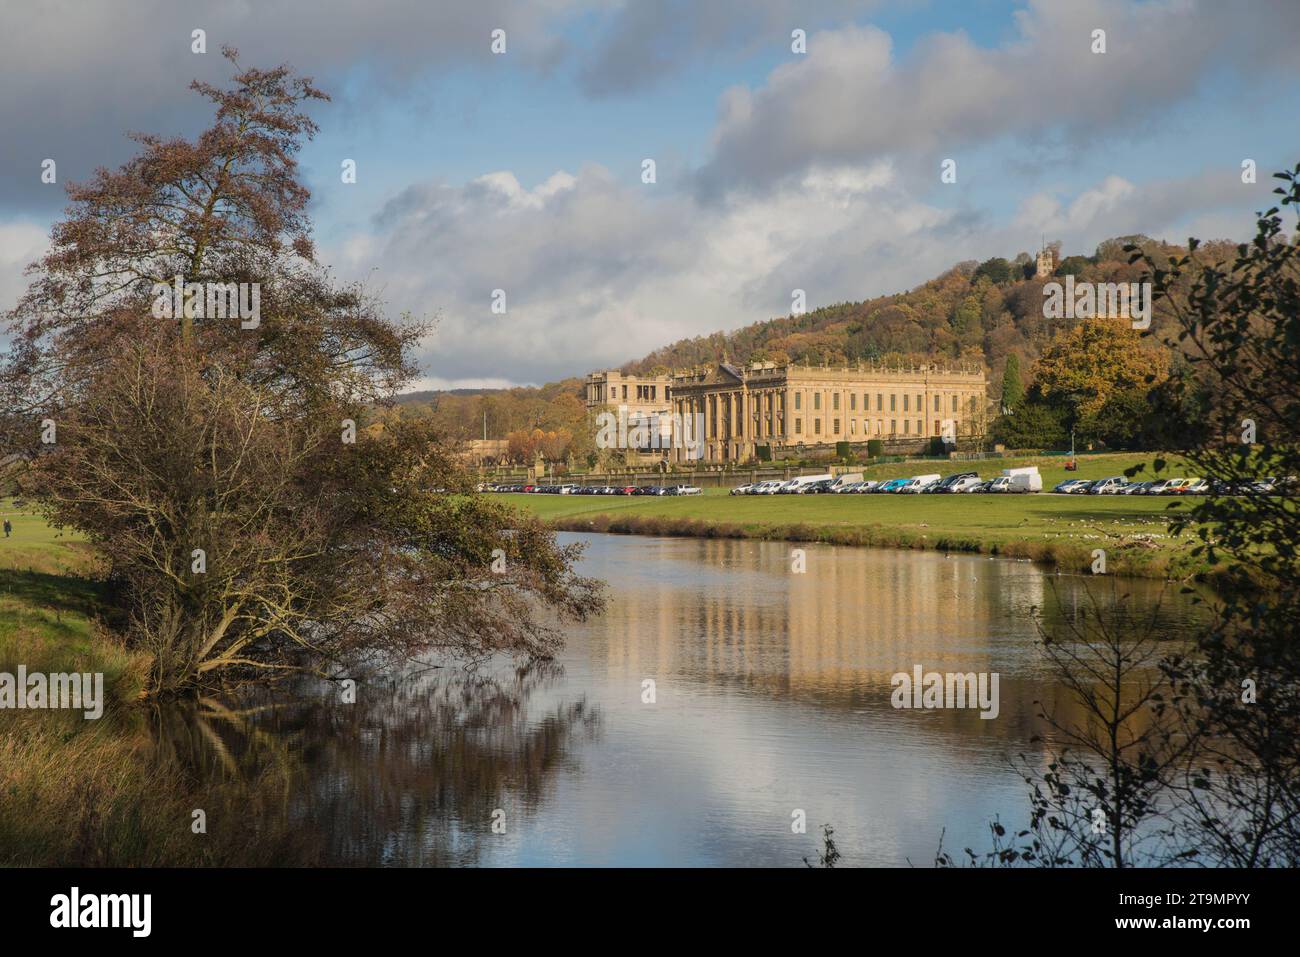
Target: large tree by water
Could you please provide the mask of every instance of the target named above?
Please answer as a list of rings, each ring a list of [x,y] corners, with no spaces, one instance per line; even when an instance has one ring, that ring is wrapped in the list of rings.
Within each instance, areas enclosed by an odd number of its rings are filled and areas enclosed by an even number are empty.
[[[67,216],[53,228],[50,251],[30,268],[31,287],[8,317],[13,345],[0,370],[5,445],[28,463],[21,482],[54,524],[82,532],[96,545],[131,642],[153,653],[152,690],[169,693],[234,676],[266,676],[306,668],[328,673],[343,659],[373,652],[408,654],[432,650],[548,656],[561,641],[553,613],[583,617],[599,605],[598,585],[573,573],[574,549],[560,547],[540,525],[474,492],[452,449],[427,422],[398,422],[367,430],[368,415],[417,374],[410,354],[429,327],[407,316],[394,321],[361,286],[339,286],[315,257],[296,155],[317,128],[304,109],[327,96],[288,68],[243,69],[227,49],[235,73],[229,88],[191,84],[216,112],[212,124],[193,140],[139,135],[140,153],[126,165],[70,188]]]

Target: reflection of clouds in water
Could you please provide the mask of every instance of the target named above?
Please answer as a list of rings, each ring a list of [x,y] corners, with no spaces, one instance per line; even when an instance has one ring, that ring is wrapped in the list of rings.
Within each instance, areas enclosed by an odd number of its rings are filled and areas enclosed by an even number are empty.
[[[1062,604],[1075,605],[1088,580],[1054,577],[1032,563],[930,553],[807,546],[808,573],[790,574],[788,543],[595,537],[587,561],[612,581],[612,603],[605,616],[576,636],[566,658],[583,657],[598,677],[617,683],[655,676],[661,699],[652,722],[638,712],[610,716],[622,748],[655,757],[671,740],[672,762],[655,780],[684,818],[710,818],[717,826],[697,834],[703,844],[685,849],[690,858],[790,863],[783,847],[793,806],[809,810],[810,824],[824,818],[836,826],[841,847],[861,862],[929,864],[943,826],[968,840],[982,839],[988,819],[1024,808],[1024,786],[1008,765],[1040,729],[1033,700],[1053,700],[1058,692],[1036,651],[1035,608],[1051,617]],[[1002,718],[982,722],[975,711],[897,712],[889,704],[889,677],[916,664],[943,671],[998,671],[1002,677]],[[1153,602],[1163,589],[1158,583],[1125,582],[1140,602]],[[1185,601],[1168,601],[1163,611],[1171,623],[1184,622],[1191,613]],[[605,563],[606,549],[634,548],[641,561]],[[694,831],[688,819],[669,830],[680,839]],[[676,794],[693,795],[688,806]]]
[[[299,688],[288,704],[283,690],[254,693],[227,705],[246,714],[172,720],[169,748],[204,775],[282,775],[285,814],[320,838],[328,862],[368,864],[609,865],[799,865],[819,847],[819,825],[831,823],[847,864],[929,865],[945,826],[950,847],[983,845],[991,817],[1018,823],[1025,805],[1024,785],[1008,765],[1016,753],[1036,754],[1033,699],[1053,701],[1058,693],[1035,647],[1034,607],[1051,622],[1076,615],[1088,580],[1053,576],[1033,564],[919,552],[807,546],[808,573],[791,575],[788,544],[582,535],[589,544],[583,572],[609,580],[611,603],[602,618],[572,626],[560,663],[412,672],[397,680],[363,677],[355,706],[337,705],[337,688]],[[973,711],[896,711],[889,706],[890,676],[917,663],[941,671],[999,671],[1003,716],[985,722]],[[1160,589],[1153,582],[1125,582],[1141,606],[1150,607]],[[1191,615],[1184,600],[1169,599],[1160,614],[1176,624]],[[640,682],[649,676],[657,682],[657,704],[642,704]],[[490,833],[491,814],[498,806],[506,812],[507,834]],[[808,833],[791,834],[791,810],[807,811]]]

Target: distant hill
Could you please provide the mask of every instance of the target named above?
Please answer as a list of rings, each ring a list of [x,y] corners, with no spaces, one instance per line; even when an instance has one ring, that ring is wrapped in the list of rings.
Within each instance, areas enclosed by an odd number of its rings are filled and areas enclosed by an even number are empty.
[[[1130,264],[1123,247],[1130,242],[1171,255],[1182,249],[1141,236],[1127,236],[1104,241],[1091,256],[1054,254],[1054,276],[1034,279],[1035,259],[1023,252],[1011,260],[995,257],[983,262],[963,262],[908,292],[819,308],[806,314],[768,319],[729,333],[720,332],[674,342],[620,368],[626,373],[641,374],[709,365],[727,358],[734,362],[767,361],[836,365],[861,360],[923,361],[937,359],[980,361],[991,371],[990,384],[998,382],[1008,355],[1016,352],[1027,369],[1054,335],[1080,320],[1046,320],[1043,314],[1043,283],[1068,275],[1094,282],[1137,282],[1141,268]],[[1236,245],[1219,241],[1201,247],[1213,257],[1233,255]],[[1159,343],[1160,313],[1156,313],[1152,345]]]
[[[437,390],[426,390],[400,394],[394,398],[395,403],[399,405],[426,404],[432,403],[437,397],[446,395],[463,397],[489,395],[502,392],[507,390],[496,388],[470,389]]]
[[[625,373],[650,374],[708,366],[725,359],[733,362],[768,361],[835,365],[864,360],[907,362],[946,360],[981,363],[989,370],[990,396],[999,395],[1006,358],[1016,354],[1027,386],[1034,362],[1053,338],[1074,328],[1082,319],[1045,319],[1043,285],[1070,274],[1079,282],[1137,282],[1142,268],[1130,264],[1123,247],[1131,241],[1165,257],[1186,251],[1139,235],[1103,241],[1091,256],[1062,256],[1053,247],[1052,276],[1036,278],[1034,258],[1023,252],[1010,261],[996,256],[983,262],[963,262],[907,292],[821,308],[803,315],[772,318],[729,333],[718,332],[672,343],[621,367]],[[517,432],[558,431],[586,437],[591,430],[583,400],[584,379],[577,376],[537,387],[412,392],[397,398],[399,415],[432,417],[452,436],[469,439],[486,435],[500,439]],[[1160,349],[1169,327],[1157,307],[1145,348]],[[1209,259],[1235,256],[1235,243],[1216,241],[1202,244],[1201,250]]]

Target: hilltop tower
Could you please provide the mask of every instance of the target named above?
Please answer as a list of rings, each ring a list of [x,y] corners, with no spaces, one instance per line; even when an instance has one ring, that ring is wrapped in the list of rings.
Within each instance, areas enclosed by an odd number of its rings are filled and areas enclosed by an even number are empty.
[[[1037,256],[1036,263],[1035,278],[1043,279],[1051,276],[1056,267],[1053,252],[1044,242]]]

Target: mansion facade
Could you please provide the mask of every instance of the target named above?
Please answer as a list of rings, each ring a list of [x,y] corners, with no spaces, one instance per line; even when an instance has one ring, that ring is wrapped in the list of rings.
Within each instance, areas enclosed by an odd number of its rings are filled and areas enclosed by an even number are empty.
[[[987,423],[987,379],[983,369],[927,364],[902,368],[863,364],[834,368],[760,362],[741,367],[724,361],[711,369],[666,376],[627,376],[614,372],[594,373],[587,378],[587,407],[628,408],[629,417],[658,417],[660,421],[703,422],[701,458],[704,462],[743,462],[755,459],[758,447],[768,446],[775,458],[795,449],[879,440],[922,444],[937,436],[955,443],[959,438],[982,436]],[[688,452],[679,443],[666,454],[675,461],[689,462]]]

